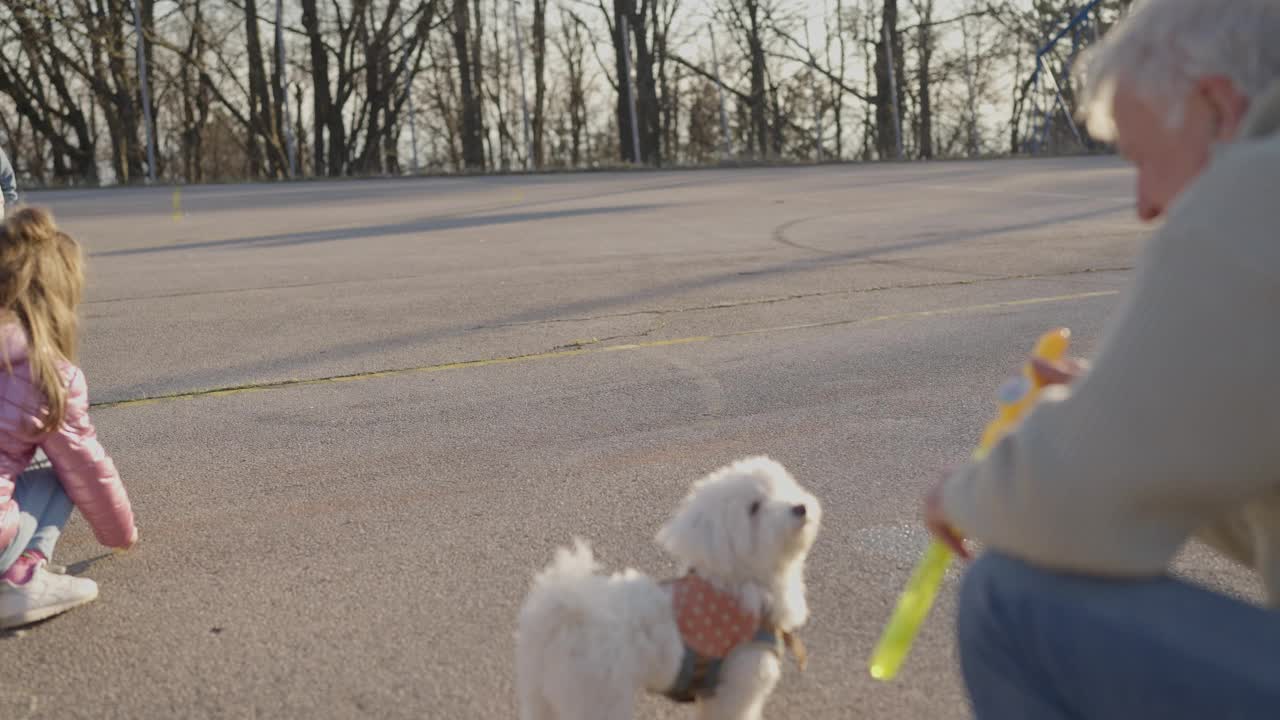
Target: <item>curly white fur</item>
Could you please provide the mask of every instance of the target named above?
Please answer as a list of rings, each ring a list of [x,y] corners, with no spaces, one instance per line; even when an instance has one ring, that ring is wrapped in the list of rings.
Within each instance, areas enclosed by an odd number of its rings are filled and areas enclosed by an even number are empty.
[[[620,720],[631,717],[638,693],[667,691],[677,678],[684,651],[669,592],[651,577],[632,569],[604,576],[586,541],[575,539],[574,548],[560,548],[551,564],[538,575],[519,614],[517,640],[517,687],[521,720]],[[805,560],[821,523],[821,505],[781,465],[764,456],[737,461],[697,481],[670,521],[659,530],[656,541],[682,564],[682,572],[693,570],[721,590],[731,593],[745,609],[759,614],[784,631],[793,632],[806,622],[808,614],[803,573]],[[709,720],[758,719],[781,674],[781,663],[775,654],[750,644],[734,650],[725,661],[714,697],[698,703],[700,716]]]

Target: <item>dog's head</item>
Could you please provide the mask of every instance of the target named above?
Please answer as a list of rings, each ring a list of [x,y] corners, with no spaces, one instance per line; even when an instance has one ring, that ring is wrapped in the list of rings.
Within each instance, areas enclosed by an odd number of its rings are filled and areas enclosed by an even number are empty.
[[[799,485],[781,465],[766,457],[752,457],[728,465],[697,481],[672,518],[658,533],[657,540],[662,547],[687,566],[709,576],[732,582],[752,582],[767,586],[773,585],[804,559],[816,538],[823,510],[816,498]]]

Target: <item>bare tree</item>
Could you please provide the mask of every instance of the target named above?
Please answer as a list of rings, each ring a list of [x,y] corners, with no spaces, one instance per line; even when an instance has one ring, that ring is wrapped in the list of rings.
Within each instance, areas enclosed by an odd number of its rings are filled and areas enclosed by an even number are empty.
[[[832,106],[835,129],[835,159],[844,159],[844,97],[849,55],[846,41],[854,30],[846,28],[846,17],[844,0],[837,0],[834,15],[828,14],[824,17],[825,29],[825,54],[827,67],[831,68],[832,77],[827,80],[829,88],[827,102]],[[835,47],[837,61],[833,63],[832,56],[833,45]]]
[[[629,56],[630,40],[624,34],[627,30],[628,20],[634,13],[631,8],[634,0],[613,0],[612,13],[603,5],[603,0],[599,0],[601,9],[605,15],[614,50],[616,110],[618,140],[621,159],[625,162],[639,163],[640,159],[636,154],[632,137],[640,131],[633,127],[630,101],[634,102],[631,69],[632,60]]]
[[[720,141],[719,95],[715,82],[703,78],[694,82],[687,114],[687,140],[685,160],[695,164],[703,164],[711,162],[718,156]]]
[[[357,121],[364,131],[363,147],[357,152],[352,148],[355,172],[368,174],[400,171],[398,143],[402,126],[400,119],[416,76],[420,70],[425,48],[424,40],[433,26],[437,6],[434,0],[419,4],[406,20],[402,15],[399,0],[393,0],[379,13],[371,4],[367,11],[369,15],[363,26],[365,75],[363,102],[357,111]]]
[[[578,167],[583,163],[587,124],[587,98],[586,53],[589,36],[588,26],[581,17],[561,7],[560,20],[561,33],[555,42],[566,68],[566,84],[568,88],[565,111],[569,118],[570,148],[569,166]]]
[[[476,38],[472,38],[471,13],[468,0],[454,0],[451,31],[457,58],[457,68],[460,80],[461,126],[463,163],[467,169],[484,169],[485,163],[483,108],[482,63],[480,59],[480,22],[476,22]]]
[[[27,182],[134,182],[148,169],[143,102],[155,117],[156,173],[185,181],[302,175],[401,174],[410,129],[427,168],[480,171],[523,161],[534,167],[581,167],[620,159],[655,166],[710,162],[728,138],[747,156],[765,159],[802,158],[878,159],[904,155],[929,158],[1007,150],[1074,151],[1081,145],[1067,120],[1077,100],[1071,68],[1079,51],[1105,34],[1129,8],[1130,0],[1105,0],[1095,6],[1076,0],[823,0],[820,23],[800,31],[799,15],[810,6],[790,0],[721,0],[693,5],[675,0],[533,0],[516,11],[512,0],[299,0],[281,5],[266,0],[0,0],[0,136]],[[705,42],[706,18],[692,19],[706,7],[719,44],[714,68]],[[524,68],[512,61],[529,51],[533,82],[526,99]],[[138,74],[145,65],[147,98]],[[720,132],[721,94],[727,102]]]
[[[719,11],[741,48],[748,64],[750,124],[750,133],[756,153],[761,157],[769,156],[770,138],[769,95],[767,83],[767,58],[766,47],[769,21],[773,7],[769,0],[726,0],[721,3]]]
[[[532,39],[532,53],[533,57],[535,98],[531,124],[532,124],[533,166],[541,169],[546,163],[544,144],[546,120],[547,60],[547,0],[533,0]]]
[[[83,80],[88,70],[62,49],[61,35],[72,29],[55,20],[53,12],[37,14],[34,2],[20,3],[9,3],[10,17],[1,20],[2,43],[0,47],[0,91],[11,100],[19,117],[26,120],[34,136],[38,136],[48,143],[55,178],[65,179],[73,175],[89,182],[98,182],[96,129],[92,127],[95,107],[87,93],[77,92],[77,80]],[[22,131],[21,123],[5,130],[11,141]],[[27,163],[43,175],[45,162]]]
[[[875,58],[874,71],[877,91],[875,95],[876,119],[875,131],[877,152],[880,158],[896,157],[902,139],[900,135],[901,119],[900,105],[897,101],[903,94],[902,78],[905,72],[904,52],[898,25],[898,0],[883,0],[880,34],[875,47]]]
[[[934,0],[910,0],[917,17],[916,34],[917,63],[916,67],[917,89],[916,147],[919,158],[930,159],[934,157],[932,92],[931,76],[935,42],[934,17]]]
[[[616,93],[616,118],[621,160],[626,161],[656,165],[662,165],[663,111],[664,96],[659,95],[659,74],[664,70],[667,57],[666,38],[677,0],[614,0],[612,8],[597,0],[612,39],[614,54],[614,75],[610,82]],[[638,139],[639,157],[634,156],[633,136]],[[634,102],[636,129],[632,129],[632,110],[630,102]]]
[[[244,0],[243,8],[248,70],[249,92],[249,155],[256,174],[264,174],[275,177],[285,177],[287,173],[287,159],[281,129],[281,116],[279,103],[282,97],[281,93],[272,94],[269,89],[265,70],[256,0]]]
[[[501,21],[499,14],[501,0],[493,0],[491,6],[493,16],[491,53],[488,59],[488,66],[492,74],[492,80],[488,87],[489,97],[494,107],[498,140],[498,150],[493,164],[504,171],[510,169],[515,162],[512,158],[519,155],[519,144],[515,138],[504,103],[508,101],[512,91],[511,74],[511,57],[503,55],[503,48],[507,46],[502,34],[506,24]],[[516,103],[512,102],[509,107],[514,107]]]
[[[200,182],[205,179],[203,158],[205,131],[209,123],[212,99],[208,75],[198,72],[192,63],[181,62],[179,66],[179,79],[181,90],[182,125],[181,136],[183,177],[189,182]],[[183,50],[183,56],[202,63],[208,49],[204,10],[204,3],[200,0],[191,0],[183,10],[192,13],[187,20],[189,27],[187,42]]]
[[[452,168],[462,168],[464,164],[462,153],[461,106],[458,84],[454,80],[450,63],[453,54],[452,39],[433,43],[430,49],[432,60],[429,73],[427,95],[429,105],[437,122],[429,136],[433,139],[436,150],[435,154]],[[442,144],[445,151],[439,152]]]
[[[329,52],[326,46],[326,34],[322,28],[316,0],[301,0],[302,22],[307,35],[311,66],[314,147],[313,152],[313,166],[316,175],[339,174],[342,169],[342,162],[330,164],[329,157],[334,145],[326,147],[325,134],[327,130],[338,135],[337,146],[341,147],[343,132],[340,109],[335,118],[334,105],[330,82]],[[340,31],[339,35],[345,45],[346,34]]]
[[[127,62],[130,54],[125,38],[127,25],[131,25],[131,8],[122,0],[76,0],[74,12],[78,13],[78,25],[88,37],[88,57],[83,46],[69,45],[79,57],[73,57],[62,50],[62,44],[54,40],[49,45],[68,65],[73,66],[93,90],[108,127],[112,146],[111,163],[117,181],[126,182],[143,177],[144,149],[140,139],[140,107],[136,100],[138,96],[137,75]]]
[[[661,165],[660,137],[661,133],[660,106],[655,72],[656,60],[654,51],[655,41],[654,34],[660,34],[655,18],[657,0],[640,0],[639,6],[632,0],[630,6],[632,13],[628,20],[627,26],[631,33],[634,50],[634,67],[636,86],[637,120],[639,124],[641,163],[657,166]]]
[[[680,66],[673,64],[670,58],[671,36],[680,6],[679,0],[650,0],[653,54],[657,77],[656,95],[653,100],[660,117],[654,124],[655,163],[661,165],[664,159],[674,160],[678,153],[678,128],[680,108]],[[668,74],[673,73],[674,79]]]

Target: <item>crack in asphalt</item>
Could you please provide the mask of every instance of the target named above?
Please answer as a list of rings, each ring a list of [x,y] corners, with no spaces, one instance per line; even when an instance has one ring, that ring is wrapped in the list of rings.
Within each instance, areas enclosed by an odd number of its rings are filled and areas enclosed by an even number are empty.
[[[1094,268],[1086,268],[1055,273],[1033,273],[992,276],[985,275],[961,280],[895,284],[764,297],[674,308],[659,308],[565,318],[556,318],[507,323],[486,324],[469,327],[471,331],[595,321],[600,320],[654,315],[658,316],[727,309],[781,303],[815,298],[845,296],[900,290],[931,289],[1023,280],[1052,279],[1081,275],[1131,271],[1133,266],[1106,266]]]

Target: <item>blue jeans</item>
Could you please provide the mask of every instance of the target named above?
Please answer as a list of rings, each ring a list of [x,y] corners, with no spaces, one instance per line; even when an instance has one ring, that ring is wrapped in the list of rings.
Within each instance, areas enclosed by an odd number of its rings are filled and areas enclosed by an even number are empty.
[[[0,550],[0,574],[6,570],[27,550],[38,550],[48,558],[52,558],[54,547],[74,508],[73,503],[64,491],[58,478],[42,453],[37,453],[36,459],[28,469],[15,480],[14,498],[19,505],[20,527],[16,536],[7,548]]]
[[[962,671],[976,717],[982,720],[1040,720],[1138,718],[1227,720],[1280,717],[1280,612],[1263,609],[1172,578],[1122,581],[1047,572],[1001,554],[989,553],[975,561],[965,575],[959,599],[958,632]]]

